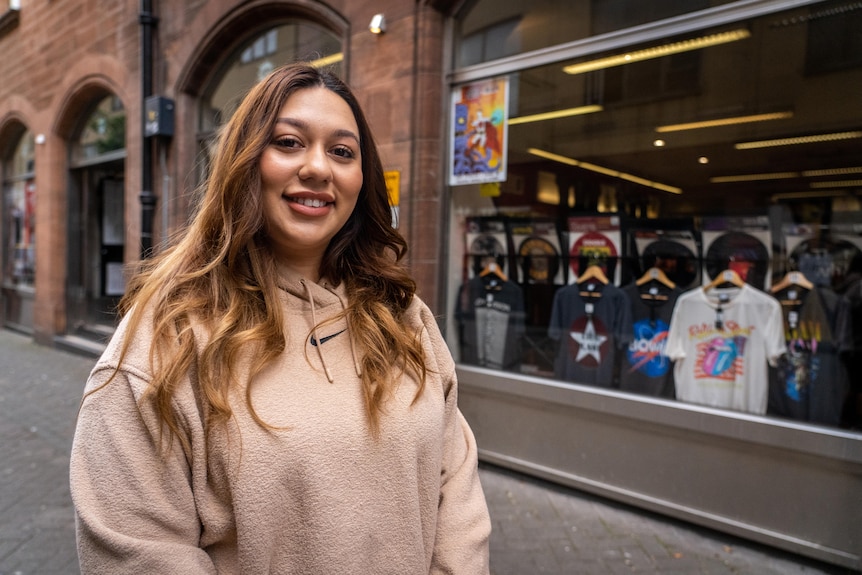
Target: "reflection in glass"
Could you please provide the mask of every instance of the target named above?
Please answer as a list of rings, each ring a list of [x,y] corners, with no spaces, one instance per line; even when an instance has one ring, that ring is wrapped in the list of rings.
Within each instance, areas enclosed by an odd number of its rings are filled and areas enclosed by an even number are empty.
[[[460,350],[473,306],[488,303],[476,294],[473,239],[477,233],[493,233],[502,260],[496,263],[521,292],[522,308],[518,360],[506,362],[500,369],[665,398],[694,397],[708,405],[849,428],[862,428],[862,351],[855,342],[862,340],[862,206],[858,195],[862,187],[862,60],[852,28],[862,30],[862,5],[833,0],[717,27],[679,32],[650,43],[626,45],[601,53],[525,67],[510,75],[507,179],[496,196],[480,194],[478,186],[459,186],[453,191],[452,252],[449,292],[457,303],[459,333],[451,334]],[[478,1],[461,21],[458,64],[466,66],[710,6],[685,2],[542,2],[518,12],[513,4]],[[678,302],[707,319],[678,332],[676,353],[686,350],[698,357],[689,373],[673,373],[665,347]],[[544,259],[518,246],[537,232],[556,249],[560,272],[545,273]],[[771,316],[738,315],[739,309],[771,300]],[[799,272],[811,285],[777,288],[789,272]],[[557,28],[543,11],[554,5],[568,14]],[[548,25],[543,45],[529,24],[544,17]],[[764,345],[768,325],[771,351],[755,354],[753,345]],[[736,388],[759,395],[740,403]],[[711,394],[689,391],[701,384],[713,385]],[[730,271],[740,284],[722,280]],[[476,363],[469,354],[462,354],[462,363]],[[660,271],[670,285],[653,280]],[[706,294],[702,286],[717,282]]]

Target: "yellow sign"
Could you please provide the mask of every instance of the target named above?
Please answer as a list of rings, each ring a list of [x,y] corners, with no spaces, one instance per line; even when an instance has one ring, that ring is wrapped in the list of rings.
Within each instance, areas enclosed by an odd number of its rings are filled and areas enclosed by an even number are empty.
[[[395,207],[399,206],[400,196],[400,171],[394,170],[392,171],[384,171],[385,183],[389,199],[390,206]]]
[[[499,197],[501,194],[501,186],[499,182],[493,182],[491,183],[484,183],[480,184],[480,196],[485,197]]]

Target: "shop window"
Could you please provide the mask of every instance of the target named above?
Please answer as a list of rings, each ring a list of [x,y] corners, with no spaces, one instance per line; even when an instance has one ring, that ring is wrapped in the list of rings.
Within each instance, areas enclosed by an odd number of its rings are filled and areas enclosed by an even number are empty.
[[[808,40],[806,56],[806,71],[810,74],[830,73],[862,66],[862,2],[831,2],[813,12],[807,20],[807,32]],[[795,25],[796,21],[774,23],[781,26]]]
[[[77,164],[88,163],[102,159],[112,154],[124,153],[125,147],[125,138],[126,114],[121,100],[115,94],[103,98],[96,106],[85,122],[80,136],[73,146],[72,153],[73,163]]]
[[[2,247],[3,267],[3,285],[10,287],[34,286],[35,278],[35,210],[36,202],[35,169],[35,154],[34,135],[27,130],[19,139],[11,156],[4,163],[3,200],[3,224],[1,228],[3,235]]]
[[[566,61],[531,62],[494,82],[510,84],[508,106],[493,110],[482,101],[461,101],[453,116],[453,164],[465,156],[486,157],[486,151],[467,149],[476,141],[469,131],[479,118],[490,118],[507,159],[504,182],[481,185],[481,173],[452,176],[449,303],[454,318],[448,336],[460,363],[542,377],[574,386],[590,386],[836,427],[862,429],[862,281],[862,129],[862,108],[852,96],[862,84],[862,67],[852,64],[859,36],[845,35],[836,20],[855,18],[856,9],[828,17],[814,17],[856,3],[827,2],[710,28],[693,28],[681,36],[677,26],[665,41],[629,45],[623,40],[616,49]],[[595,3],[592,24],[605,32],[626,2]],[[667,2],[661,15],[635,7],[619,26],[689,8],[688,2]],[[817,60],[820,72],[833,57],[840,62],[841,74],[813,73]],[[456,94],[481,93],[479,82],[452,87]],[[833,44],[813,45],[812,37],[830,33]],[[574,3],[580,12],[582,22],[587,3]]]
[[[735,0],[535,0],[526,3],[521,0],[477,0],[465,3],[457,18],[455,36],[456,45],[454,66],[458,68],[541,49],[681,15],[729,3]]]
[[[597,35],[650,22],[661,20],[679,15],[709,8],[712,3],[708,0],[652,0],[648,2],[641,0],[592,0],[590,4],[592,27],[591,34]]]
[[[628,104],[646,101],[691,95],[695,95],[699,88],[700,54],[694,52],[672,55],[666,58],[649,60],[626,66],[613,67],[603,71],[601,98],[602,102],[608,104]]]
[[[465,66],[516,54],[521,51],[518,30],[520,19],[512,19],[488,27],[463,38],[460,46],[461,52],[460,61],[461,65]]]

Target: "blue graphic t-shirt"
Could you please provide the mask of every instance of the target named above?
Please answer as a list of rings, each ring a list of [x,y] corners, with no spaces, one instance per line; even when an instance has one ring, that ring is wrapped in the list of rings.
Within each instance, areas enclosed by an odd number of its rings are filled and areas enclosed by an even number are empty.
[[[620,372],[620,388],[627,391],[661,397],[674,398],[674,388],[672,363],[665,353],[665,349],[672,312],[677,298],[683,292],[678,287],[671,289],[665,287],[651,290],[646,286],[641,287],[633,283],[623,288],[631,303],[633,326],[633,336],[621,361]]]

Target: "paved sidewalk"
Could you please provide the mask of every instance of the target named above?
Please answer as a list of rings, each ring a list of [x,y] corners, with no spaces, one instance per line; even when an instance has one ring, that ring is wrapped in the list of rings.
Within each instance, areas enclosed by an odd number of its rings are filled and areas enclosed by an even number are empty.
[[[646,573],[678,574],[843,575],[853,572],[816,562],[615,503],[498,468],[482,465],[480,472],[492,516],[491,566],[493,575],[552,575]],[[75,416],[83,385],[94,359],[35,345],[28,337],[0,328],[0,530],[0,575],[78,575],[75,550],[73,513],[68,489],[68,464]]]

